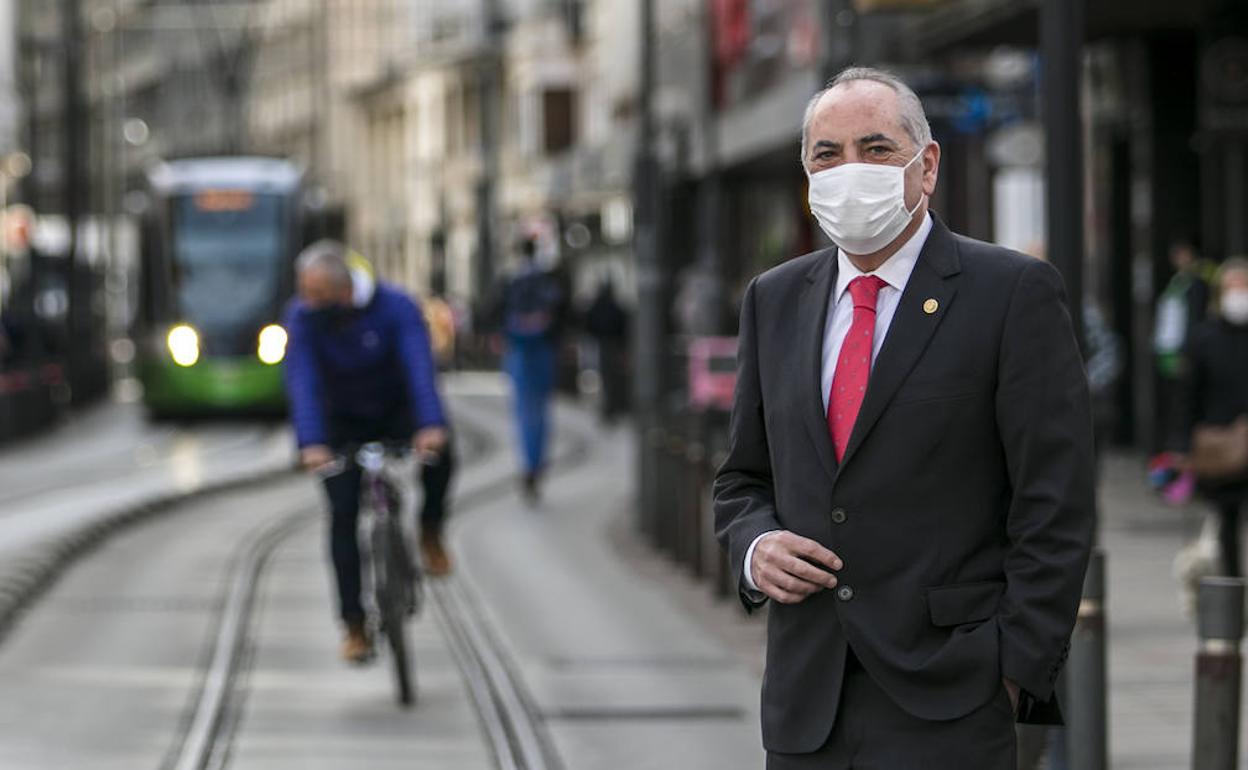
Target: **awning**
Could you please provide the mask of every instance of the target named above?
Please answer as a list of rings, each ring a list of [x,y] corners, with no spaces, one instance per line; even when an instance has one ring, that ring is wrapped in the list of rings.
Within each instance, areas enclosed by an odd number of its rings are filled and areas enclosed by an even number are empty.
[[[914,14],[910,31],[914,54],[920,57],[959,47],[1006,45],[1033,47],[1038,45],[1040,0],[946,0],[927,12]],[[1169,29],[1192,29],[1198,26],[1206,11],[1206,0],[1098,0],[1085,5],[1088,39],[1122,36]]]

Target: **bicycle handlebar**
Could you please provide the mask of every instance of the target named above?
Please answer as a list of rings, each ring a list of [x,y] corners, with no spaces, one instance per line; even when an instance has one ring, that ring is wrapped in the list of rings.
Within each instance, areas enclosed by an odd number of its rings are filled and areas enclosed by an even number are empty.
[[[385,459],[406,459],[413,456],[423,466],[436,466],[444,462],[449,449],[430,455],[417,453],[411,445],[401,440],[383,440],[385,441],[351,442],[335,447],[334,460],[328,465],[313,472],[322,478],[330,478],[340,474],[353,465],[357,467],[379,471]]]

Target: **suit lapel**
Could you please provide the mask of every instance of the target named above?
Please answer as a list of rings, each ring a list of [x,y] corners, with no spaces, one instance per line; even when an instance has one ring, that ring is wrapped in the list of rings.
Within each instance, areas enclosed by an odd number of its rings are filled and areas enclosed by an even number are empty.
[[[933,214],[933,226],[897,307],[886,338],[869,377],[866,395],[853,429],[840,470],[848,464],[928,345],[940,322],[948,311],[956,293],[956,281],[951,279],[960,271],[955,238]],[[936,300],[936,312],[927,313],[928,300]]]
[[[834,478],[838,469],[822,398],[822,352],[824,331],[832,293],[837,274],[836,249],[827,249],[808,274],[799,300],[798,317],[799,328],[798,351],[799,360],[798,385],[800,389],[798,407],[820,460],[830,478]]]

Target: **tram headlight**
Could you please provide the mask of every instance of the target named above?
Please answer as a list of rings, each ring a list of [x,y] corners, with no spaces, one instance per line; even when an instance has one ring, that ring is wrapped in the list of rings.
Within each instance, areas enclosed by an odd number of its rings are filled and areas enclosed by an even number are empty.
[[[284,359],[288,338],[286,330],[278,325],[269,325],[262,329],[258,338],[257,355],[261,362],[270,365],[278,364]]]
[[[172,327],[167,336],[167,345],[173,361],[180,366],[187,367],[193,366],[198,360],[200,356],[200,345],[199,336],[195,329],[188,325],[183,324]]]

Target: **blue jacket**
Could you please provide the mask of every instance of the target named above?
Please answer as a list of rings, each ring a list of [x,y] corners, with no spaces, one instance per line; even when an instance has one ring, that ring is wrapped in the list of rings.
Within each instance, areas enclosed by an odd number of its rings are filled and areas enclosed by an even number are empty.
[[[398,288],[379,282],[371,299],[364,306],[354,309],[341,325],[332,325],[319,319],[296,298],[287,308],[284,321],[289,337],[285,368],[285,380],[296,437],[300,448],[329,442],[329,420],[377,420],[404,410],[410,413],[415,429],[447,425],[435,382],[436,372],[426,325],[417,303]]]

